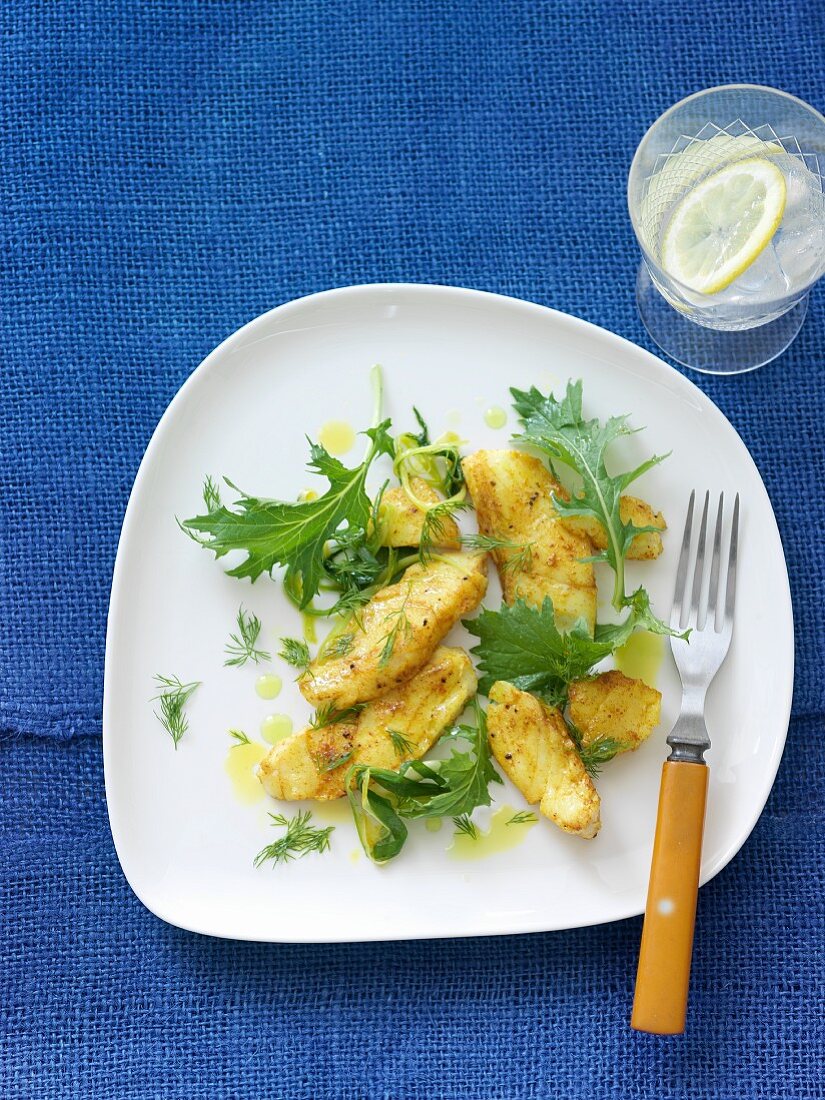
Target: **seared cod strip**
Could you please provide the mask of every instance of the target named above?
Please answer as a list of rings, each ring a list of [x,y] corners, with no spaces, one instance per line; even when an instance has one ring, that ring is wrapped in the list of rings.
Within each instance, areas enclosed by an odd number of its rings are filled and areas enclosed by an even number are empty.
[[[381,530],[381,542],[382,546],[399,548],[419,546],[425,522],[426,512],[411,501],[402,487],[396,487],[384,491],[378,510]],[[433,531],[432,546],[448,549],[460,549],[460,532],[452,516],[444,515],[438,519],[437,528]],[[415,496],[428,505],[437,505],[442,499],[422,478],[411,478],[410,486]]]
[[[594,549],[586,536],[569,530],[561,521],[553,504],[552,495],[565,492],[538,458],[513,450],[477,451],[463,460],[462,467],[476,511],[480,531],[486,535],[532,546],[529,560],[517,568],[507,568],[516,550],[493,551],[506,602],[510,604],[518,597],[539,608],[547,596],[552,599],[559,628],[569,628],[579,618],[584,618],[592,635],[595,626],[597,595],[593,565],[581,560],[592,555]]]
[[[410,567],[400,581],[379,591],[351,622],[347,632],[351,647],[342,655],[313,661],[299,679],[299,687],[305,698],[316,707],[331,705],[338,709],[374,699],[406,682],[427,664],[438,645],[460,618],[476,609],[487,590],[486,554],[446,553],[424,565],[417,564]]]
[[[660,721],[661,693],[640,680],[628,678],[618,670],[609,670],[591,679],[574,682],[569,687],[569,704],[571,720],[582,733],[583,744],[587,745],[601,737],[610,737],[620,745],[619,752],[634,751],[648,738]]]
[[[504,771],[523,794],[529,804],[539,803],[540,811],[563,830],[586,839],[595,838],[600,828],[600,798],[569,736],[561,713],[555,708],[546,706],[533,696],[499,680],[492,687],[489,694],[490,704],[487,714],[488,735],[492,752]]]
[[[666,522],[661,512],[657,512],[643,500],[630,496],[623,496],[620,501],[620,517],[625,522],[631,522],[638,527],[653,526],[660,531],[666,529]],[[561,519],[566,528],[574,533],[583,534],[589,539],[595,550],[604,550],[607,546],[607,534],[602,524],[594,516],[572,516]],[[661,535],[656,530],[636,535],[630,545],[627,557],[632,560],[649,560],[657,558],[662,552],[663,546]]]
[[[460,714],[476,690],[477,681],[469,656],[462,649],[439,647],[424,669],[402,686],[369,704],[355,717],[318,730],[308,728],[296,733],[273,747],[259,767],[259,777],[266,791],[275,798],[290,800],[310,799],[327,800],[343,797],[346,770],[355,763],[396,770],[403,761],[422,757],[441,734]],[[393,741],[390,731],[401,736]]]

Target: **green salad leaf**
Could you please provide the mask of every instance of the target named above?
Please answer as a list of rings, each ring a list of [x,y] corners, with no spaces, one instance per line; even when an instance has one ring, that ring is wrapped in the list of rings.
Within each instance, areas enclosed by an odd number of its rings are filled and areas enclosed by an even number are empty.
[[[352,469],[346,467],[318,444],[310,442],[310,469],[328,479],[330,488],[315,500],[287,502],[249,496],[225,477],[226,484],[240,495],[233,505],[220,504],[206,514],[183,521],[182,527],[219,558],[234,550],[244,550],[246,558],[228,571],[229,575],[254,581],[263,573],[269,574],[278,565],[286,567],[285,584],[300,585],[299,607],[305,608],[317,593],[325,573],[325,544],[343,529],[351,537],[354,531],[366,533],[372,506],[365,488],[366,476],[373,461],[379,454],[393,454],[394,444],[388,433],[390,422],[384,421],[365,433],[372,443],[362,464]]]
[[[588,675],[597,664],[627,642],[636,629],[671,633],[651,612],[647,592],[640,587],[628,599],[629,610],[623,622],[615,624],[597,624],[594,636],[590,636],[586,622],[580,619],[568,631],[559,631],[552,602],[548,596],[538,609],[518,599],[511,605],[503,605],[497,612],[485,609],[474,619],[463,621],[467,631],[479,638],[479,644],[471,651],[477,658],[480,673],[479,690],[486,695],[497,680],[507,681],[520,689],[540,695],[549,703],[563,709],[566,704],[568,684]]]
[[[475,705],[476,725],[457,725],[442,735],[438,742],[451,744],[451,755],[445,759],[412,760],[405,763],[396,771],[356,764],[347,774],[346,788],[361,843],[370,859],[377,863],[384,863],[398,854],[406,841],[407,831],[404,819],[443,817],[455,818],[470,814],[475,807],[491,804],[488,787],[491,782],[502,782],[491,761],[485,715],[476,701]],[[458,748],[456,742],[466,742],[467,749]]]
[[[480,673],[479,690],[486,695],[497,680],[507,681],[519,689],[540,694],[555,705],[564,704],[568,684],[587,675],[594,666],[606,657],[621,643],[619,633],[602,640],[591,636],[584,620],[577,621],[569,631],[561,632],[556,625],[552,601],[548,596],[539,610],[520,599],[495,611],[485,609],[474,619],[463,622],[469,632],[479,638],[479,644],[471,651],[477,658]]]
[[[517,441],[529,444],[546,454],[552,463],[558,461],[581,476],[581,488],[567,501],[554,496],[554,505],[562,516],[593,516],[607,531],[607,548],[590,559],[607,561],[615,575],[613,605],[618,611],[628,605],[629,598],[625,592],[625,560],[634,536],[654,529],[648,526],[640,527],[622,520],[620,513],[621,496],[632,482],[668,456],[654,455],[633,469],[617,475],[608,474],[605,456],[610,445],[620,438],[636,433],[628,425],[626,416],[611,417],[603,425],[596,419],[585,420],[582,411],[582,382],[568,382],[565,396],[559,401],[551,394],[546,396],[533,386],[528,392],[512,388],[513,404],[522,421],[523,432],[516,437]]]

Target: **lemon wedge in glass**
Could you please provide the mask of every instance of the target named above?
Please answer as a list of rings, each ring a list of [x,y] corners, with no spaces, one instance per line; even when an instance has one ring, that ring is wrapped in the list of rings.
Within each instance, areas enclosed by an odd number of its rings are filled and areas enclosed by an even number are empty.
[[[782,171],[769,160],[757,157],[732,163],[708,176],[691,189],[677,204],[663,234],[661,258],[663,267],[670,276],[697,292],[708,295],[717,293],[727,287],[753,263],[771,240],[782,220],[786,198],[786,184]]]

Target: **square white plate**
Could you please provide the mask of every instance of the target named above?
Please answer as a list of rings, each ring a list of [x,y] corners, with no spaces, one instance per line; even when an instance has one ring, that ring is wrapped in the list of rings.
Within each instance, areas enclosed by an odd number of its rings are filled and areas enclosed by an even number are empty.
[[[558,929],[616,920],[643,911],[665,739],[681,704],[678,678],[668,649],[658,678],[663,697],[662,726],[640,750],[611,762],[599,779],[603,826],[598,839],[586,843],[544,823],[526,831],[521,845],[482,860],[463,862],[446,851],[452,826],[434,834],[416,826],[400,858],[379,869],[363,856],[343,802],[321,816],[337,821],[330,852],[273,868],[251,866],[255,852],[278,837],[265,812],[285,808],[263,795],[253,805],[238,801],[225,769],[231,726],[257,737],[262,718],[275,711],[292,715],[297,729],[310,713],[285,664],[275,657],[272,667],[286,682],[280,698],[266,704],[253,691],[258,668],[224,668],[224,648],[240,602],[263,620],[262,645],[275,652],[279,636],[301,634],[300,618],[275,581],[240,582],[223,574],[222,564],[181,534],[174,518],[198,514],[203,475],[227,475],[251,494],[292,499],[313,481],[305,471],[307,439],[334,417],[364,428],[370,421],[369,366],[379,361],[385,373],[386,410],[399,430],[411,425],[411,405],[419,406],[436,432],[454,428],[469,446],[505,446],[517,423],[509,407],[508,386],[558,389],[570,378],[583,378],[586,411],[599,417],[626,412],[645,431],[621,442],[627,467],[654,452],[673,451],[669,460],[643,477],[637,491],[666,514],[671,526],[660,561],[632,565],[629,586],[644,581],[660,614],[669,612],[682,523],[691,488],[742,493],[743,516],[735,630],[731,652],[708,697],[711,781],[701,880],[707,881],[735,855],[753,828],[770,791],[786,737],[793,679],[793,626],[786,565],[773,513],[757,469],[734,429],[701,391],[658,358],[597,327],[537,305],[464,289],[414,285],[375,285],[331,291],[285,305],[246,325],[215,350],[186,382],[162,418],[140,467],[126,514],[115,568],[107,638],[104,713],[106,791],[113,837],[127,880],[148,909],[170,923],[210,935],[268,941],[335,941],[494,934]],[[191,725],[177,752],[153,715],[153,674],[203,681],[188,708]],[[509,409],[508,427],[498,432],[485,426],[484,410],[494,404]],[[508,784],[490,787],[496,802],[523,808],[522,797]],[[461,645],[474,642],[460,627],[448,639]],[[496,607],[499,591],[493,578],[486,604]]]

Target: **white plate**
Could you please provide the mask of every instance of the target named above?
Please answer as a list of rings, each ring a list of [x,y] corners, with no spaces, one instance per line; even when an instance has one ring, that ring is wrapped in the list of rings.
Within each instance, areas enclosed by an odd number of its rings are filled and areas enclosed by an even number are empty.
[[[183,536],[173,517],[197,514],[203,474],[228,475],[248,492],[289,499],[312,482],[304,470],[307,442],[330,417],[365,427],[370,421],[369,366],[383,364],[387,413],[403,428],[415,402],[436,430],[457,429],[473,447],[506,445],[514,416],[504,432],[486,428],[483,413],[489,405],[507,406],[509,385],[549,389],[582,377],[587,410],[599,416],[627,412],[645,431],[622,442],[628,465],[651,452],[674,452],[639,483],[638,492],[664,511],[671,526],[662,560],[633,566],[630,582],[644,580],[660,613],[669,611],[680,534],[690,488],[741,492],[744,511],[736,625],[731,652],[708,697],[711,780],[701,879],[705,882],[727,864],[748,837],[765,803],[779,763],[788,725],[793,673],[793,626],[786,565],[771,505],[756,467],[734,429],[701,391],[659,359],[607,331],[538,305],[463,289],[410,285],[374,285],[331,291],[282,306],[248,324],[217,348],[191,376],[165,412],[141,464],[126,514],[115,569],[107,635],[104,717],[106,791],[113,837],[125,875],[141,901],[163,920],[215,936],[268,941],[336,941],[477,935],[559,929],[615,920],[640,913],[644,905],[665,736],[676,717],[681,693],[668,649],[658,681],[664,696],[662,727],[641,750],[610,763],[600,779],[603,828],[597,840],[585,843],[541,822],[518,848],[474,862],[460,862],[444,851],[452,826],[435,835],[417,827],[400,858],[382,869],[359,857],[355,829],[342,815],[329,852],[272,869],[251,867],[253,854],[277,837],[264,812],[280,808],[268,799],[250,807],[237,801],[224,768],[231,725],[256,735],[262,718],[272,711],[292,713],[297,727],[309,712],[284,664],[275,660],[286,686],[276,703],[261,702],[253,690],[257,670],[225,668],[223,648],[240,601],[259,615],[270,650],[278,636],[300,633],[299,618],[275,582],[263,577],[254,586],[225,576],[213,556]],[[177,750],[152,715],[153,673],[204,681],[189,707],[191,728]],[[524,805],[508,784],[494,791],[496,801]]]

